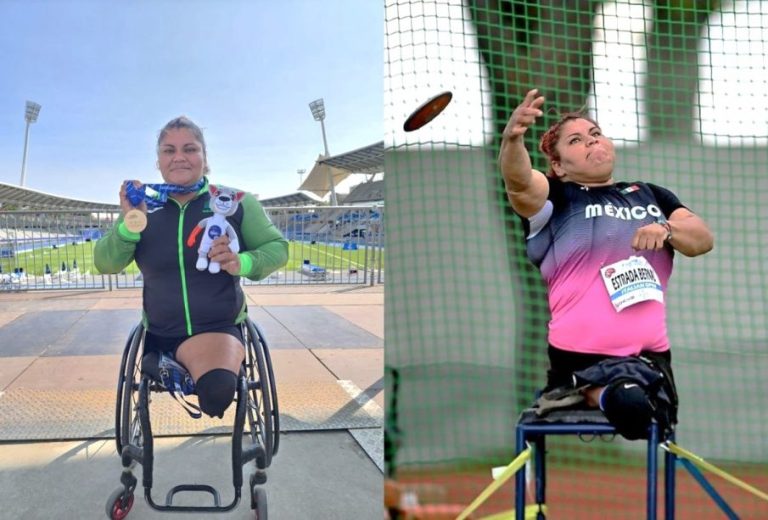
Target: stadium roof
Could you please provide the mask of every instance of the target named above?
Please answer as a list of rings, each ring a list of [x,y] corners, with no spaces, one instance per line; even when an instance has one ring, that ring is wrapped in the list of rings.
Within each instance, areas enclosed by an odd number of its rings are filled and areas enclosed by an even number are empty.
[[[384,171],[384,143],[382,141],[348,152],[334,156],[326,157],[320,154],[309,174],[302,184],[298,189],[313,193],[321,197],[325,196],[330,190],[329,169],[333,177],[334,187],[351,174],[374,174]]]
[[[325,164],[321,162],[324,156],[320,155],[316,161],[312,169],[299,188],[299,190],[310,192],[320,197],[325,196],[330,190],[329,170],[333,178],[334,187],[336,186],[350,175],[349,171],[339,169]]]
[[[324,164],[354,173],[372,174],[384,171],[384,143],[381,141],[374,144],[319,161]]]
[[[119,205],[73,199],[50,194],[24,187],[2,183],[0,183],[0,212],[7,206],[12,206],[18,210],[82,210],[91,212],[120,210]]]
[[[297,192],[292,194],[259,200],[264,207],[306,206],[319,203],[318,199],[301,192]]]

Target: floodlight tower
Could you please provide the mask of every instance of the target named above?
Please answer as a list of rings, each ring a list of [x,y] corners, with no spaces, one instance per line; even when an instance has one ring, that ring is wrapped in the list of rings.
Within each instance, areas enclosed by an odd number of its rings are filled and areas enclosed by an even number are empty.
[[[20,182],[20,186],[25,186],[25,172],[27,155],[29,134],[30,125],[37,121],[41,105],[31,101],[26,102],[25,118],[26,124],[24,146]]]
[[[324,125],[325,113],[324,101],[322,97],[309,103],[310,109],[315,120],[321,122],[321,127],[326,158],[329,157],[329,154],[325,129]],[[330,204],[334,206],[338,205],[333,178],[333,174],[330,166],[325,165],[328,167],[328,177],[330,188],[331,197],[330,198]]]

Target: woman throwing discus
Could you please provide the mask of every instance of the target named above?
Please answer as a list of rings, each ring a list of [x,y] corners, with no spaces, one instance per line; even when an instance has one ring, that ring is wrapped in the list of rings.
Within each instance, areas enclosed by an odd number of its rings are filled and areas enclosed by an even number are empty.
[[[577,387],[589,406],[602,408],[607,418],[628,438],[642,436],[651,420],[666,415],[667,422],[675,422],[677,401],[672,377],[670,346],[667,333],[665,292],[672,270],[675,251],[691,258],[709,252],[713,246],[713,236],[705,222],[688,208],[670,190],[651,183],[618,181],[614,177],[615,147],[596,122],[583,113],[564,114],[541,138],[540,149],[549,161],[547,174],[533,169],[522,137],[541,115],[545,100],[535,89],[528,92],[522,103],[514,110],[503,133],[499,161],[509,201],[525,226],[527,256],[539,269],[548,289],[548,301],[551,317],[548,327],[548,353],[550,364],[546,389]],[[653,373],[661,373],[668,400],[659,402]],[[643,359],[652,369],[649,382],[638,376],[636,359]],[[574,380],[574,374],[603,363],[599,371],[590,373],[589,377]],[[612,377],[601,378],[611,370]]]

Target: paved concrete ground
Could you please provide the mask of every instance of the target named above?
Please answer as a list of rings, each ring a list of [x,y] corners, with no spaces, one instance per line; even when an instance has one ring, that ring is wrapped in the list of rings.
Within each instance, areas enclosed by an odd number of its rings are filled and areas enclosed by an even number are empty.
[[[124,341],[140,315],[140,292],[134,291],[0,293],[0,519],[104,519],[106,498],[118,486],[121,467],[113,439],[115,385]],[[281,415],[280,449],[266,473],[270,519],[378,519],[382,518],[383,324],[383,288],[377,287],[354,288],[337,286],[267,287],[246,287],[251,317],[262,327],[269,343],[278,386]],[[180,409],[153,416],[153,421],[166,420],[157,435],[153,495],[156,502],[162,502],[169,487],[182,483],[207,483],[219,489],[224,504],[233,498],[229,437],[211,434],[210,423],[176,437],[172,432],[183,423],[184,412]],[[246,484],[240,505],[231,513],[216,515],[172,514],[170,518],[253,518]],[[149,519],[170,517],[150,509],[138,487],[134,506],[128,518]],[[203,504],[209,497],[189,495],[176,498],[174,503]],[[251,463],[244,468],[245,482],[253,467]],[[141,466],[135,472],[141,484]]]

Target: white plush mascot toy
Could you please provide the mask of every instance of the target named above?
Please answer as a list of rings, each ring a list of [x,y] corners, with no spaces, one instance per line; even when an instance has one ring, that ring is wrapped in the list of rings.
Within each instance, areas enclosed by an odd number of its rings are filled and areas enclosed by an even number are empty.
[[[222,186],[217,186],[210,184],[209,191],[211,196],[210,207],[214,215],[201,220],[188,238],[187,245],[192,247],[199,233],[204,230],[198,252],[198,259],[196,263],[196,269],[202,271],[207,268],[210,273],[217,274],[221,269],[219,262],[209,261],[208,256],[213,240],[225,234],[229,237],[229,248],[234,253],[239,252],[239,241],[235,230],[225,217],[234,215],[245,192]]]

